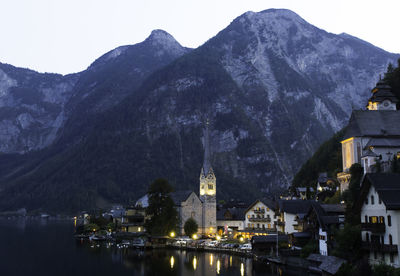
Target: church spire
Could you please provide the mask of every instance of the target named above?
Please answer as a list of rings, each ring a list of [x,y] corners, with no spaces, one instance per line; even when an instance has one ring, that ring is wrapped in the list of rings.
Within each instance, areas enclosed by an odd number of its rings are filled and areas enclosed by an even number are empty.
[[[211,165],[211,150],[210,145],[209,124],[210,126],[208,119],[203,130],[203,137],[204,145],[203,143],[204,151],[204,157],[203,164],[200,175],[200,196],[214,196],[215,198],[216,192],[216,178]]]
[[[204,175],[207,175],[212,168],[211,167],[211,160],[210,162],[211,155],[210,150],[209,131],[209,121],[207,118],[205,130],[203,130],[204,136],[204,152],[203,171]]]

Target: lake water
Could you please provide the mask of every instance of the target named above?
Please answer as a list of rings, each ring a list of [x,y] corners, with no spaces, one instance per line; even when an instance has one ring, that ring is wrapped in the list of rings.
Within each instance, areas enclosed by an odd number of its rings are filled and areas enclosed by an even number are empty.
[[[5,276],[36,275],[41,276],[82,275],[86,276],[90,275],[103,276],[116,275],[120,276],[127,275],[202,275],[236,275],[240,276],[247,275],[279,275],[277,267],[259,263],[247,258],[216,253],[157,249],[143,251],[125,248],[121,249],[105,243],[98,247],[91,244],[78,242],[73,237],[74,228],[72,222],[36,219],[0,219],[0,275]],[[286,271],[283,275],[293,274]]]

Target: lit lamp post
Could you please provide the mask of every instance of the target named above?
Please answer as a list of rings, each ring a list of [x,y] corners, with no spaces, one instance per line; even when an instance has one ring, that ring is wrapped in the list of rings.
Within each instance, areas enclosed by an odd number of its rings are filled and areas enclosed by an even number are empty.
[[[176,234],[175,233],[174,231],[171,231],[169,235],[171,238],[174,238]]]

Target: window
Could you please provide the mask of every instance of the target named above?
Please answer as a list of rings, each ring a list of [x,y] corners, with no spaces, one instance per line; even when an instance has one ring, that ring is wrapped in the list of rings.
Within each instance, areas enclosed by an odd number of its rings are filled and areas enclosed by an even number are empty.
[[[260,228],[260,224],[257,224],[257,228]]]
[[[250,223],[249,222],[247,226],[248,226],[249,229],[250,227]]]
[[[379,204],[382,204],[382,201],[380,197],[379,196],[378,194],[378,200]]]
[[[392,236],[393,235],[389,234],[389,244],[392,245],[393,243]]]
[[[368,217],[369,216],[365,215],[365,223],[368,223]]]
[[[268,209],[267,207],[267,211],[270,211],[269,207]]]
[[[368,197],[366,197],[365,202],[366,205],[368,205]]]
[[[265,224],[262,224],[262,228],[265,229]]]
[[[359,142],[357,142],[356,151],[357,149],[357,162],[360,163],[361,159],[361,146]]]
[[[247,218],[250,218],[250,215],[247,215]]]
[[[389,215],[387,216],[388,226],[391,226],[391,216]]]
[[[269,230],[271,228],[271,224],[269,224],[267,226]]]
[[[195,216],[195,212],[191,212],[191,218],[194,218]]]
[[[212,184],[208,184],[208,189],[213,190],[213,185]]]
[[[370,216],[371,222],[372,223],[378,223],[378,217],[376,216],[372,216],[371,218]]]
[[[374,205],[374,197],[375,196],[371,195],[371,204]]]
[[[325,240],[325,236],[321,235],[320,236],[320,240]]]
[[[369,242],[369,233],[367,231],[366,236],[366,241]]]
[[[385,223],[384,218],[385,217],[381,216],[379,218],[379,223],[385,224],[383,223]]]

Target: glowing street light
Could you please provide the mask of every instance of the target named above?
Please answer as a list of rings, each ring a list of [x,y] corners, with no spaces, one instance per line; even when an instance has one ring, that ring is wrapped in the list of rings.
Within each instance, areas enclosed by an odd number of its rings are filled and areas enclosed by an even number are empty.
[[[196,240],[198,238],[197,234],[193,234],[192,237],[192,239]]]
[[[172,231],[170,233],[170,237],[173,238],[174,238],[176,234],[174,233],[176,232]]]

